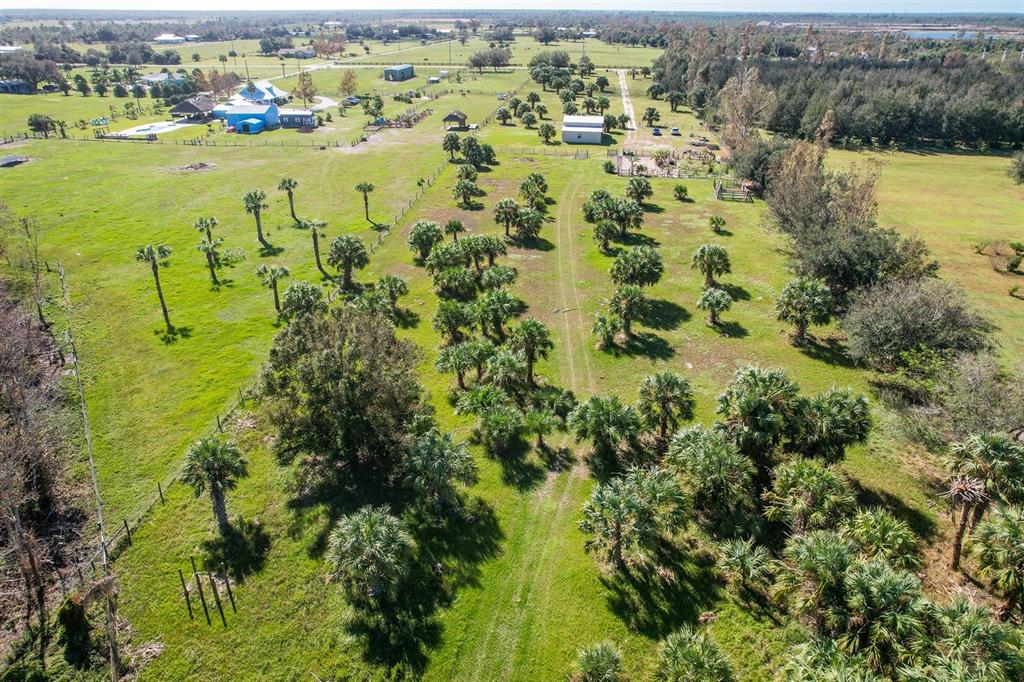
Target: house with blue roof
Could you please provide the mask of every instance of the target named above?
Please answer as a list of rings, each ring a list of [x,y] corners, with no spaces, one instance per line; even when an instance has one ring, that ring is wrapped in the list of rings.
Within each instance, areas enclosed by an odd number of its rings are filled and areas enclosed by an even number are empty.
[[[268,81],[265,80],[261,81],[252,81],[242,86],[237,95],[249,102],[260,104],[270,104],[274,103],[278,100],[287,100],[288,93],[281,91]]]
[[[234,128],[235,132],[241,134],[256,134],[266,129],[274,129],[280,125],[278,107],[274,104],[240,104],[230,108],[226,113],[225,118],[228,126]]]

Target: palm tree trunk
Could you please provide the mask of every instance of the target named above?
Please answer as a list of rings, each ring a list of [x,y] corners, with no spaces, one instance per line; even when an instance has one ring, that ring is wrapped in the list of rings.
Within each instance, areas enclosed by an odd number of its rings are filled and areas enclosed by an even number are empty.
[[[968,536],[974,533],[975,528],[982,518],[989,507],[990,500],[986,498],[975,506],[966,533]]]
[[[212,282],[216,286],[220,284],[220,283],[217,277],[212,252],[208,251],[206,255],[207,260]]]
[[[324,276],[329,276],[322,266],[319,248],[318,235],[315,229],[311,230],[311,231],[314,254],[317,268]]]
[[[265,247],[270,249],[270,244],[266,240],[263,235],[261,222],[261,216],[259,212],[255,212],[254,217],[257,231],[258,241]]]
[[[711,288],[715,286],[715,281],[712,273],[710,269],[705,273],[705,288]]]
[[[526,358],[527,366],[527,381],[528,385],[534,385],[534,366],[535,360],[532,355],[528,353]]]
[[[276,312],[280,313],[281,309],[278,288],[277,281],[273,280],[271,286],[274,298],[274,303]]]
[[[794,340],[797,345],[803,345],[806,337],[807,323],[804,319],[797,322],[796,328],[796,332]]]
[[[170,320],[159,277],[159,268],[158,264],[155,260],[150,262],[155,282],[155,284],[165,323],[168,331],[172,331],[172,326]]]
[[[289,206],[291,218],[292,218],[294,222],[298,222],[295,212],[294,208],[294,204],[293,193],[289,190],[288,195]]]
[[[712,326],[718,326],[718,321],[717,312],[712,308],[709,313],[709,324]]]
[[[458,386],[460,390],[466,390],[465,379],[465,372],[460,370],[457,373],[457,380]]]
[[[345,264],[343,271],[343,288],[347,290],[351,289],[352,283],[352,265]]]
[[[959,570],[964,535],[966,530],[968,519],[971,509],[970,505],[964,505],[961,514],[954,538],[952,555],[950,565],[950,570]]]
[[[631,318],[627,316],[623,316],[622,319],[623,331],[627,338],[632,336],[632,322]]]
[[[368,209],[368,193],[364,193],[364,207],[365,217],[368,222],[370,222],[370,219]]]
[[[211,487],[211,498],[214,515],[218,524],[218,527],[222,535],[226,535],[230,528],[224,493],[222,489],[215,485]]]

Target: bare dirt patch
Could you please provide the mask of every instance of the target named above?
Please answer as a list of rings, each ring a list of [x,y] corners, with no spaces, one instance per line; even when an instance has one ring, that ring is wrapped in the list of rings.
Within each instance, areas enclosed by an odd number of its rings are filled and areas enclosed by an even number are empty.
[[[175,167],[172,169],[176,171],[197,172],[203,172],[210,171],[216,168],[216,164],[211,162],[197,162],[183,166]]]

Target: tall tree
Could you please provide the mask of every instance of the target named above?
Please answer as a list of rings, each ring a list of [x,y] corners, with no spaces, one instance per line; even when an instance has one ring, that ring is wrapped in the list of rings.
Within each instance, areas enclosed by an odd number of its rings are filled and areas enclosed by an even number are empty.
[[[332,241],[327,259],[329,265],[343,272],[343,288],[349,291],[352,287],[352,275],[354,269],[361,269],[369,265],[369,255],[361,239],[353,235],[344,234],[339,236]]]
[[[773,488],[762,495],[767,505],[764,515],[770,520],[781,520],[788,524],[794,535],[800,535],[812,529],[825,529],[834,528],[855,509],[856,503],[853,489],[842,473],[832,467],[823,465],[813,460],[797,459],[775,467]]]
[[[169,333],[173,331],[173,327],[170,321],[168,311],[160,281],[159,272],[160,267],[166,266],[172,251],[171,247],[158,243],[138,247],[134,258],[140,262],[147,263],[151,268],[157,293],[166,327]]]
[[[704,288],[711,288],[716,286],[716,277],[731,272],[731,266],[728,254],[724,247],[717,244],[706,244],[699,247],[693,254],[691,260],[691,267],[700,271],[705,276]]]
[[[697,307],[708,311],[709,315],[708,324],[714,327],[718,326],[719,322],[719,315],[730,308],[733,300],[731,296],[725,290],[712,286],[703,290],[697,302]]]
[[[667,636],[658,648],[656,669],[654,679],[658,682],[732,682],[735,678],[728,659],[711,639],[708,632],[695,630],[689,626],[684,626]]]
[[[212,235],[213,230],[218,224],[216,217],[203,217],[198,219],[194,222],[193,227],[201,234],[201,239],[197,249],[205,255],[212,282],[215,286],[220,284],[215,269],[219,266],[220,260],[218,248],[224,241],[220,238],[214,239]]]
[[[476,481],[477,467],[465,443],[455,441],[450,434],[439,432],[435,427],[416,439],[411,449],[406,464],[407,476],[415,489],[426,498],[427,505],[439,511],[454,506],[457,501],[456,484],[469,485]]]
[[[823,325],[831,321],[832,311],[831,294],[823,281],[814,278],[800,277],[788,283],[783,290],[777,302],[777,315],[779,320],[795,324],[796,330],[793,339],[795,345],[801,345],[805,342],[807,329],[810,324]]]
[[[296,215],[294,205],[294,190],[298,187],[298,182],[292,178],[287,177],[280,180],[278,187],[279,190],[287,193],[290,213],[292,220],[297,223],[299,220]]]
[[[615,396],[607,397],[594,396],[576,406],[568,416],[567,423],[577,442],[588,438],[592,443],[596,460],[610,470],[618,469],[619,451],[624,444],[632,444],[640,430],[640,421],[634,409],[630,405],[625,405]]]
[[[523,320],[510,330],[509,344],[522,353],[526,362],[527,374],[527,384],[534,385],[534,366],[538,358],[546,359],[550,350],[555,348],[550,333],[546,326],[534,318],[530,317]]]
[[[322,264],[319,246],[319,239],[325,236],[326,221],[318,219],[302,219],[295,224],[296,228],[304,231],[308,231],[311,236],[316,267],[324,277],[331,277],[324,268]]]
[[[403,521],[390,513],[387,507],[366,506],[340,519],[328,537],[327,561],[335,578],[342,581],[351,598],[359,605],[369,605],[385,601],[394,595],[401,580],[408,574],[413,558],[415,544]]]
[[[259,279],[262,285],[271,289],[273,293],[274,303],[275,309],[277,313],[281,314],[281,306],[278,285],[279,281],[289,276],[290,272],[284,265],[274,264],[268,265],[264,264],[258,267],[255,274]]]
[[[991,516],[980,524],[971,542],[971,549],[977,557],[980,573],[1006,600],[1000,614],[1003,620],[1009,618],[1024,602],[1024,511],[1019,507],[999,507]]]
[[[665,371],[647,377],[642,381],[639,392],[638,410],[647,428],[657,428],[659,437],[662,442],[666,441],[670,432],[676,429],[680,421],[692,419],[695,402],[689,381],[675,372]]]
[[[513,199],[509,198],[504,198],[495,203],[494,214],[494,218],[496,223],[503,225],[506,237],[511,237],[510,228],[517,223],[521,209],[517,202]]]
[[[243,195],[243,202],[246,212],[254,217],[257,231],[258,240],[262,246],[266,249],[272,248],[270,243],[268,243],[264,237],[262,230],[261,217],[263,211],[270,207],[266,202],[266,195],[261,189],[254,189],[247,192]]]
[[[372,222],[369,215],[369,207],[368,200],[369,194],[373,192],[375,188],[373,184],[368,182],[360,182],[355,186],[355,190],[363,195],[365,217],[368,222]]]
[[[222,535],[226,535],[230,529],[230,525],[226,502],[226,493],[237,486],[238,480],[248,475],[247,463],[234,441],[217,438],[202,438],[194,443],[187,452],[185,466],[182,476],[182,482],[191,487],[197,497],[208,491],[211,499],[214,515]]]

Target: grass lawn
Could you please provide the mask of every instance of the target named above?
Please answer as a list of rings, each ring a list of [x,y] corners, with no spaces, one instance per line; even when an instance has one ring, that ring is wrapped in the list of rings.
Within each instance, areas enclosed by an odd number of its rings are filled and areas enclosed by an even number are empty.
[[[454,107],[480,119],[499,105],[493,94],[516,85],[517,73],[482,77],[434,103],[436,114],[411,130],[388,131],[353,149],[240,148],[36,141],[18,147],[34,161],[0,174],[0,193],[16,212],[36,215],[45,227],[44,257],[65,262],[72,292],[101,485],[112,521],[144,509],[176,471],[189,442],[209,431],[253,378],[276,332],[270,295],[251,274],[260,262],[286,263],[295,279],[317,281],[309,235],[291,228],[285,196],[275,188],[285,174],[299,180],[295,206],[300,215],[327,219],[329,238],[349,232],[374,240],[354,184],[372,181],[371,216],[388,223],[442,160],[440,115]],[[789,278],[782,241],[763,226],[762,205],[715,202],[710,181],[686,181],[693,202],[672,200],[673,180],[655,180],[643,230],[629,241],[659,245],[667,269],[664,279],[649,290],[654,310],[637,325],[637,339],[618,355],[596,351],[589,327],[613,289],[607,273],[612,257],[599,253],[579,208],[597,187],[621,195],[626,181],[602,172],[603,147],[584,160],[506,153],[513,146],[540,145],[534,130],[493,124],[478,134],[498,149],[500,164],[479,176],[485,194],[474,211],[457,207],[450,192],[456,175],[449,167],[375,253],[359,282],[392,272],[408,279],[411,293],[401,302],[418,322],[400,332],[423,348],[422,376],[443,427],[467,438],[472,421],[454,414],[449,401],[449,378],[432,369],[439,339],[429,326],[438,300],[405,244],[405,233],[414,220],[462,218],[474,233],[499,234],[491,209],[533,171],[547,177],[552,201],[539,245],[511,250],[503,260],[520,270],[515,292],[553,332],[556,350],[537,368],[542,381],[570,388],[579,396],[615,393],[632,402],[643,376],[670,367],[692,380],[699,422],[713,419],[715,398],[737,366],[751,362],[783,368],[809,393],[837,385],[867,391],[864,373],[842,360],[835,328],[814,329],[819,342],[802,351],[788,344],[789,329],[775,319],[775,298]],[[441,528],[416,539],[446,568],[442,604],[420,622],[425,645],[401,650],[411,667],[427,679],[555,680],[564,676],[579,646],[607,637],[621,645],[630,677],[640,679],[650,672],[655,643],[674,628],[713,610],[712,630],[744,681],[769,679],[789,645],[805,639],[797,626],[779,627],[756,609],[738,603],[721,588],[700,548],[683,541],[668,576],[634,583],[606,574],[585,551],[577,523],[592,484],[579,460],[558,468],[531,451],[519,460],[498,461],[475,449],[481,476],[465,494],[482,505],[477,524]],[[300,514],[289,507],[288,472],[273,462],[267,426],[250,404],[230,422],[251,464],[251,474],[228,499],[232,512],[260,525],[258,552],[233,566],[240,576],[227,628],[186,618],[177,575],[215,534],[208,502],[173,484],[117,561],[123,613],[134,626],[136,643],[159,640],[167,647],[143,674],[144,679],[317,678],[385,679],[394,662],[354,633],[341,589],[327,581],[320,555],[325,509]],[[1006,157],[951,154],[884,154],[879,197],[881,222],[924,237],[942,264],[944,276],[959,280],[997,322],[1004,357],[1022,356],[1021,302],[1005,295],[1010,281],[969,248],[976,239],[1018,237],[1024,220],[1024,194],[1005,177]],[[890,504],[933,544],[943,541],[947,523],[917,456],[898,440],[883,409],[876,405],[876,429],[867,445],[852,449],[844,466],[861,488],[863,501]],[[702,281],[688,265],[694,248],[713,240],[729,249],[733,273],[720,278],[736,299],[719,329],[709,328],[696,304]],[[212,289],[191,223],[206,215],[217,215],[226,248],[245,247],[248,260],[221,274],[230,281]],[[135,246],[160,240],[174,247],[171,265],[160,274],[178,335],[165,337],[149,271],[133,260]],[[242,211],[240,195],[254,186],[268,191],[270,207],[263,219],[270,240],[283,251],[267,258],[257,253],[252,219]],[[326,95],[341,76],[332,70],[314,75]],[[726,218],[726,233],[714,236],[707,226],[711,214]],[[216,166],[205,173],[178,170],[199,160]],[[541,93],[556,122],[561,116],[553,93]],[[621,110],[615,77],[609,95],[614,113]],[[359,82],[371,88],[379,74],[369,69]],[[868,157],[836,152],[837,164]],[[645,96],[630,85],[638,114]]]

